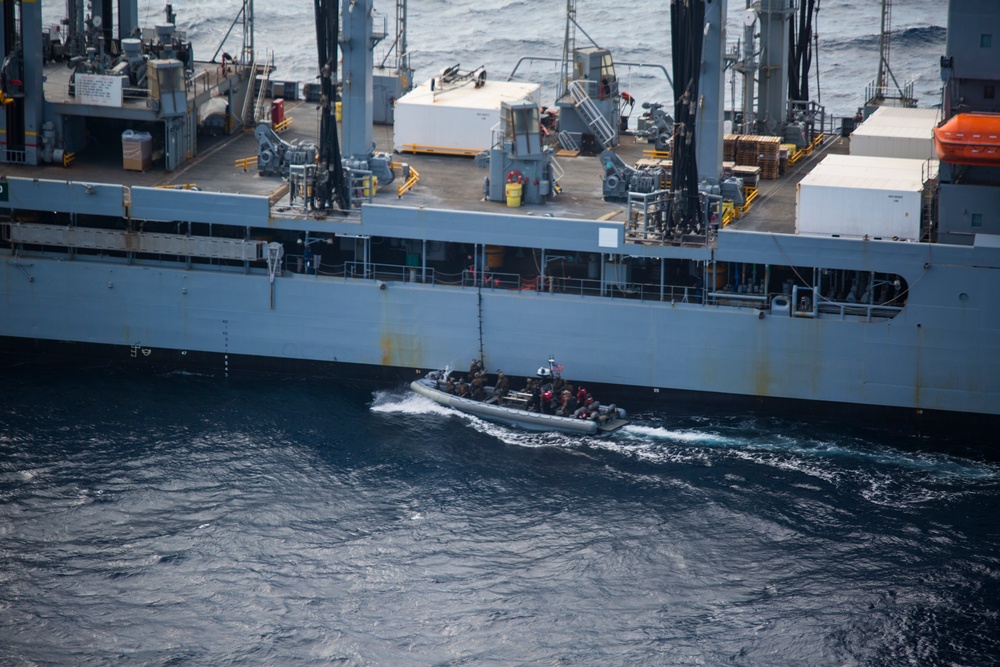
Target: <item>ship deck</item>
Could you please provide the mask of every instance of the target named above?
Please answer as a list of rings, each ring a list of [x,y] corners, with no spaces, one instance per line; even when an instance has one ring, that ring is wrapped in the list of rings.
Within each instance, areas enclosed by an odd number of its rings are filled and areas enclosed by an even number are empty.
[[[373,201],[380,204],[489,213],[516,214],[598,220],[624,221],[626,204],[602,199],[601,167],[596,156],[556,157],[566,174],[560,181],[562,192],[545,204],[508,208],[502,203],[483,200],[483,180],[489,171],[477,168],[472,157],[404,153],[395,155],[393,160],[410,164],[421,176],[415,188],[399,197],[396,192],[401,179],[380,188]],[[9,171],[11,176],[155,187],[192,185],[203,191],[270,196],[276,203],[275,211],[284,216],[301,215],[281,205],[282,181],[275,177],[259,177],[253,164],[246,171],[236,161],[257,155],[257,141],[249,129],[230,136],[198,136],[198,154],[170,173],[164,170],[161,163],[144,172],[124,170],[119,145],[114,134],[103,140],[111,147],[95,143],[76,155],[69,167],[51,165],[18,167]],[[729,226],[733,229],[787,233],[794,233],[796,184],[826,152],[846,152],[846,139],[830,139],[777,180],[760,182],[759,195],[751,210]],[[319,109],[315,102],[285,101],[285,116],[293,121],[281,135],[286,141],[314,141],[319,132]],[[635,164],[652,145],[627,135],[616,150],[626,164]],[[392,152],[392,126],[376,125],[372,133],[378,151]]]

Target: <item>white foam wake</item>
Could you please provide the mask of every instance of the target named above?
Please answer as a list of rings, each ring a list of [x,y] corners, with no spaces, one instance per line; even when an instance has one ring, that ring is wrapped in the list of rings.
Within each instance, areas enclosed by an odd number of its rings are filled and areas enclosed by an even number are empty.
[[[455,415],[459,413],[411,391],[400,392],[396,391],[377,391],[374,395],[374,399],[370,409],[374,413],[420,415],[426,414],[447,415]]]
[[[678,430],[661,427],[646,426],[635,424],[631,424],[623,428],[623,432],[631,436],[642,439],[666,441],[689,444],[724,446],[738,445],[744,443],[742,439],[724,436],[720,434],[697,430]]]

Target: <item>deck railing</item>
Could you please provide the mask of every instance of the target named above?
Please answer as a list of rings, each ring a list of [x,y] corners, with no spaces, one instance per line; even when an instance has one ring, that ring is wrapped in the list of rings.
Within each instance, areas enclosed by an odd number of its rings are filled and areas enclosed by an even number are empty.
[[[318,280],[333,278],[419,284],[496,292],[531,292],[542,295],[610,298],[664,303],[732,307],[770,313],[774,317],[881,320],[892,319],[903,311],[905,304],[844,302],[819,299],[817,303],[812,302],[813,288],[796,286],[791,294],[784,294],[786,307],[773,310],[770,304],[783,293],[732,292],[721,290],[707,291],[695,285],[677,285],[542,275],[527,276],[516,273],[465,270],[452,274],[429,267],[359,261],[332,262],[319,253],[311,256],[303,254],[283,255],[277,275],[291,276],[295,275]],[[230,271],[254,274],[269,271],[257,261],[207,257],[191,257],[154,253],[120,253],[74,247],[71,257],[74,261],[93,261],[168,266],[182,264],[186,270]],[[66,252],[52,252],[40,247],[23,247],[15,242],[15,255],[20,256],[55,256],[65,260]],[[0,222],[0,238],[10,242],[10,221]]]

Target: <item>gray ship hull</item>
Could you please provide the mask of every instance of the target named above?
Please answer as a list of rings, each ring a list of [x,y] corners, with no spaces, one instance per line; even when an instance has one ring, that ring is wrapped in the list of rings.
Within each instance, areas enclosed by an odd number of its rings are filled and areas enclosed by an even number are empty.
[[[749,308],[502,289],[433,285],[411,282],[289,274],[270,282],[267,273],[110,263],[87,258],[4,256],[0,266],[3,312],[0,333],[4,337],[88,343],[129,348],[139,362],[199,352],[277,360],[328,362],[398,369],[427,369],[459,364],[482,353],[488,365],[515,375],[530,375],[538,357],[556,349],[573,377],[657,393],[669,390],[989,415],[997,415],[1000,404],[1000,271],[1000,248],[944,246],[722,232],[717,253],[721,260],[783,261],[786,254],[805,264],[835,261],[850,269],[867,270],[875,266],[904,276],[911,286],[908,305],[894,318],[878,322],[832,316],[800,317]]]

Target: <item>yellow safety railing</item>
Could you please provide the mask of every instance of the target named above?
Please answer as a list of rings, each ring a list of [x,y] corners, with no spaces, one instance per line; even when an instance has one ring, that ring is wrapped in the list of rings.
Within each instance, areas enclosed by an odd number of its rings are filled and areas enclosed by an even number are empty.
[[[283,120],[273,125],[274,132],[279,133],[289,128],[293,121],[293,117],[285,117]]]
[[[180,184],[158,185],[154,187],[161,189],[191,190],[197,190],[197,184],[188,183],[186,184]]]
[[[402,152],[466,156],[476,156],[480,151],[480,149],[431,146],[427,145],[411,144],[402,144]]]
[[[745,195],[746,201],[744,205],[737,208],[737,217],[744,215],[749,211],[753,202],[758,197],[758,188],[746,186],[745,189]]]
[[[802,150],[805,155],[809,155],[813,150],[821,144],[825,136],[821,133],[815,137],[809,145]]]
[[[671,151],[663,151],[652,149],[645,149],[641,152],[644,158],[662,159],[671,159]]]
[[[248,171],[249,166],[258,164],[258,156],[251,156],[246,158],[236,159],[235,162],[235,167],[242,167],[244,172]]]
[[[724,200],[722,203],[722,211],[721,226],[725,227],[733,221],[736,217],[736,212],[732,201],[728,200]]]
[[[398,186],[397,191],[398,197],[401,198],[403,194],[410,190],[419,180],[419,174],[411,165],[409,168],[409,177],[403,185]]]

